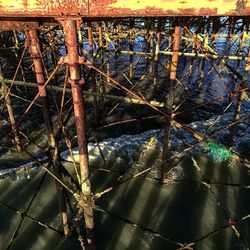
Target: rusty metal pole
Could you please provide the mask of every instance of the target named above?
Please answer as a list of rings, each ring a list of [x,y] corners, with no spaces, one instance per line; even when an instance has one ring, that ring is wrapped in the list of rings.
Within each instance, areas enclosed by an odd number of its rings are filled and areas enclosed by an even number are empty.
[[[247,34],[246,30],[244,30],[238,39],[239,41],[239,48],[237,52],[238,57],[239,56],[242,56],[243,54],[243,50],[245,46],[247,38]],[[240,66],[241,60],[237,60],[239,61],[236,61],[236,66],[234,67],[236,71],[240,71]],[[238,78],[236,74],[235,73],[233,77],[235,81],[237,81],[237,77]]]
[[[205,69],[205,58],[202,58],[200,62],[199,68],[200,76],[198,82],[198,90],[201,90],[205,75],[204,73]],[[209,37],[209,33],[207,32],[204,37],[204,41],[205,55],[207,54],[206,52],[208,45]]]
[[[172,26],[173,24],[170,18],[169,20],[169,24],[167,41],[168,45],[168,51],[171,51],[171,47],[173,42],[172,31]],[[169,72],[171,67],[171,62],[172,58],[171,56],[167,56],[166,68]]]
[[[110,71],[111,69],[110,60],[110,53],[109,48],[110,40],[108,34],[109,30],[108,29],[108,21],[104,21],[104,27],[105,37],[105,41],[106,57],[106,67],[107,77],[108,75],[107,80],[107,82],[110,83],[110,73],[111,75]]]
[[[149,33],[150,31],[149,44],[148,51],[151,55],[153,53],[154,41],[154,20],[151,20],[150,26],[150,30]],[[151,80],[153,73],[153,58],[150,58],[149,67],[149,76]]]
[[[45,81],[44,75],[43,66],[41,55],[40,44],[36,28],[28,31],[27,34],[30,40],[30,44],[29,51],[30,49],[30,54],[33,60],[34,70],[36,77],[36,79],[40,93],[39,99],[42,105],[42,109],[46,128],[47,131],[50,150],[51,157],[53,161],[53,168],[56,176],[60,179],[62,179],[61,173],[60,173],[58,164],[56,163],[57,157],[57,152],[55,139],[54,135],[52,122],[49,109],[49,105],[47,95],[46,88],[43,88]],[[55,180],[57,191],[59,204],[64,231],[64,234],[67,238],[69,235],[68,218],[67,213],[66,204],[63,192],[63,187]]]
[[[190,63],[189,67],[188,76],[187,84],[189,85],[193,71],[194,61],[194,57],[192,57]],[[192,41],[192,53],[194,54],[196,51],[196,43]],[[193,36],[196,37],[196,35]]]
[[[30,39],[30,46],[29,48],[31,57],[33,61],[34,70],[35,76],[36,74],[36,79],[40,93],[39,100],[41,103],[43,108],[43,112],[45,124],[48,135],[49,143],[52,148],[56,147],[55,146],[55,139],[54,137],[52,123],[49,110],[49,106],[47,96],[46,90],[43,86],[45,82],[43,67],[43,65],[41,57],[40,44],[38,36],[37,31],[35,28],[34,30],[30,30],[28,31],[28,35]]]
[[[3,74],[1,64],[0,66],[0,82],[2,86],[2,94],[5,99],[7,109],[9,117],[9,121],[11,125],[14,138],[14,143],[17,151],[21,151],[21,148],[19,135],[17,130],[16,125],[15,119],[12,107],[10,97],[8,93],[8,87],[7,87],[5,82],[4,81],[4,76]]]
[[[94,116],[95,124],[97,124],[99,119],[99,114],[97,98],[96,93],[97,95],[97,87],[96,76],[95,72],[92,72],[91,75],[92,83],[92,87],[91,92],[94,93],[93,98],[93,102]],[[94,57],[93,40],[92,24],[93,23],[89,22],[87,24],[88,31],[88,35],[89,51],[90,61],[93,62]]]
[[[14,54],[16,58],[20,58],[21,54],[20,53],[20,45],[17,34],[16,30],[13,30],[13,42],[15,43],[15,47]],[[25,72],[24,68],[24,64],[22,60],[20,67],[20,70],[22,75],[22,79],[25,83],[26,81]],[[27,97],[29,93],[27,88],[28,87],[24,86]]]
[[[98,23],[98,44],[99,48],[101,48],[100,54],[100,58],[101,68],[103,70],[104,59],[103,56],[103,36],[102,27],[102,23],[100,20]],[[103,81],[103,77],[104,76],[100,75],[100,90],[102,94],[105,94],[105,86]]]
[[[187,38],[185,41],[185,51],[187,47],[188,48],[189,43],[188,38],[188,33],[185,31],[183,36]],[[183,70],[184,68],[183,72],[185,75],[186,72],[185,71],[187,63],[187,58],[188,57],[184,56],[183,61]]]
[[[89,54],[92,62],[93,58],[93,37],[92,30],[92,26],[91,22],[89,22],[87,23],[88,31],[88,36],[89,50]]]
[[[86,135],[85,116],[84,102],[82,90],[83,82],[81,80],[79,64],[78,46],[77,33],[77,20],[73,19],[68,19],[62,22],[64,27],[65,35],[65,41],[68,53],[69,62],[70,76],[69,83],[71,84],[75,118],[76,127],[79,152],[79,158],[81,181],[81,189],[83,197],[83,206],[85,223],[87,235],[87,249],[95,250],[94,239],[94,231],[93,208],[93,204],[90,181],[89,178],[89,166]]]
[[[157,24],[156,41],[155,49],[154,66],[154,75],[153,82],[154,90],[158,89],[157,88],[159,76],[158,73],[159,73],[158,71],[160,51],[160,38],[161,32],[162,20],[163,19],[159,18],[157,20]]]
[[[162,162],[161,173],[162,183],[163,183],[167,182],[167,178],[168,178],[167,174],[171,167],[168,161],[169,157],[169,139],[170,137],[171,119],[173,111],[173,95],[174,87],[176,80],[178,61],[178,56],[180,44],[181,31],[181,27],[176,25],[175,29],[174,34],[173,53],[171,65],[170,75],[169,90],[167,100],[167,111],[169,115],[170,118],[166,118],[163,136],[163,143]]]
[[[231,147],[233,144],[233,140],[237,130],[238,125],[236,122],[240,117],[240,113],[243,99],[245,94],[244,90],[247,86],[247,82],[250,69],[250,47],[249,45],[248,55],[244,71],[243,78],[238,90],[240,91],[238,94],[236,102],[236,105],[233,117],[232,123],[234,123],[234,125],[230,127],[230,132],[228,140],[228,147]]]
[[[132,52],[133,52],[134,48],[134,40],[133,36],[134,26],[134,19],[131,19],[130,22],[129,39],[129,51]],[[129,80],[132,81],[133,79],[133,55],[132,53],[129,57]]]

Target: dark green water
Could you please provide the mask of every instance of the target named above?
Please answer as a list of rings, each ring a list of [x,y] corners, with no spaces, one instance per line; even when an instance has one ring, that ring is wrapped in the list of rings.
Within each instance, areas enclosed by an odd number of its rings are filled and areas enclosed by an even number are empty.
[[[236,163],[229,167],[229,163],[215,164],[205,156],[194,157],[199,165],[195,167],[191,159],[182,160],[181,166],[184,171],[183,179],[167,185],[161,185],[157,181],[145,176],[130,179],[114,188],[111,192],[104,195],[96,201],[97,205],[109,212],[107,213],[95,211],[95,224],[96,244],[98,250],[153,249],[153,250],[178,249],[178,245],[168,242],[166,238],[182,243],[194,242],[217,229],[216,234],[199,241],[194,245],[192,249],[247,249],[250,245],[250,220],[247,219],[237,223],[236,228],[240,233],[240,239],[231,226],[221,231],[219,229],[228,224],[229,219],[239,220],[250,213],[250,205],[248,201],[250,196],[250,190],[246,188],[235,186],[231,184],[243,184],[248,185],[250,181],[246,168]],[[28,218],[24,218],[17,237],[13,242],[10,249],[16,250],[23,249],[41,250],[46,249],[81,249],[76,238],[65,239],[51,229],[46,229]],[[12,207],[21,211],[25,210],[44,172],[43,170],[29,172],[29,179],[25,177],[14,180],[10,178],[0,180],[1,195],[0,201]],[[61,230],[60,219],[58,213],[54,181],[48,174],[38,194],[28,212],[28,215]],[[21,215],[0,205],[0,249],[6,249],[14,232],[22,218]],[[101,171],[92,169],[92,185],[94,193],[104,190],[116,183],[119,174]],[[137,173],[138,169],[129,169],[128,174]],[[212,182],[217,184],[208,185],[204,182]],[[72,165],[67,163],[67,168],[72,169]],[[113,165],[118,171],[120,167]],[[122,179],[126,180],[127,176]]]

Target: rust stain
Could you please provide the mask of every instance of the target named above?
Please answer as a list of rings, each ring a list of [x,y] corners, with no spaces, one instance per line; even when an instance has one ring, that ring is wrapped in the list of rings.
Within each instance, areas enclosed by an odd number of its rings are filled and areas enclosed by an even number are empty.
[[[248,0],[154,0],[156,1],[148,0],[14,0],[0,0],[0,17],[13,16],[27,16],[36,17],[43,16],[47,17],[70,16],[97,17],[111,17],[134,16],[197,16],[208,15],[212,16],[219,15],[250,15],[250,4]]]
[[[140,10],[148,8],[156,8],[162,10],[163,12],[168,10],[172,10],[173,11],[178,12],[183,9],[186,9],[195,8],[195,12],[197,13],[202,9],[212,10],[217,9],[217,14],[220,15],[224,14],[227,12],[231,11],[236,10],[236,1],[232,1],[224,2],[224,0],[220,0],[214,1],[207,0],[199,1],[201,0],[183,1],[178,1],[170,2],[167,0],[160,0],[156,1],[148,0],[144,0],[139,2],[139,4],[137,0],[117,0],[116,2],[109,4],[109,7],[114,8],[128,8],[132,11]]]
[[[85,15],[87,10],[88,0],[15,0],[17,1],[9,0],[0,0],[0,16],[4,14],[11,15],[17,15],[22,14],[25,16],[31,16],[29,15],[36,16],[57,16],[62,14],[73,15],[78,14]]]
[[[5,30],[20,29],[34,29],[38,28],[38,24],[35,22],[30,22],[22,21],[24,22],[12,21],[0,21],[0,29],[1,31]]]

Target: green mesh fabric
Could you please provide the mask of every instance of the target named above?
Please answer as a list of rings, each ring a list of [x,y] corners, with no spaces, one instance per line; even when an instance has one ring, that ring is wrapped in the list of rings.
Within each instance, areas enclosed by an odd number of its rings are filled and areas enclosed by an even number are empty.
[[[203,146],[204,150],[212,156],[213,160],[217,163],[221,163],[227,160],[234,155],[228,150],[228,149],[221,145],[215,142],[211,141],[208,141],[203,144]]]

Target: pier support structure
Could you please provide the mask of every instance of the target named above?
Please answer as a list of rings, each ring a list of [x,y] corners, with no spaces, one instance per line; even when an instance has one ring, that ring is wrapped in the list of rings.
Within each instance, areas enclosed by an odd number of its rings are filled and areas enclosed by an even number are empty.
[[[50,157],[52,162],[53,168],[55,174],[58,179],[62,179],[61,173],[59,169],[59,166],[57,162],[57,148],[54,135],[52,122],[51,115],[49,110],[49,106],[46,88],[44,88],[45,80],[43,66],[41,48],[39,40],[38,33],[37,29],[32,29],[27,31],[27,38],[30,42],[29,48],[31,57],[33,61],[33,65],[39,92],[40,94],[40,102],[42,106],[42,109],[49,142]],[[55,181],[56,185],[61,215],[64,230],[64,234],[67,238],[69,235],[68,219],[66,205],[63,188],[57,181]]]
[[[2,69],[2,67],[0,64],[0,81],[1,85],[2,95],[5,100],[6,105],[9,117],[9,121],[12,128],[12,131],[14,140],[14,144],[16,148],[17,151],[21,151],[21,147],[20,140],[18,132],[16,125],[15,117],[13,111],[9,94],[9,90],[4,81],[4,77]]]
[[[82,194],[81,204],[80,204],[83,210],[86,230],[87,236],[87,249],[91,250],[95,250],[94,237],[94,231],[93,208],[93,202],[89,177],[89,166],[87,144],[86,134],[84,101],[83,97],[82,88],[85,80],[81,78],[79,63],[78,45],[77,34],[77,23],[82,20],[74,19],[67,19],[65,20],[60,20],[63,26],[65,34],[65,41],[68,53],[66,57],[67,57],[69,66],[70,74],[69,82],[71,85],[73,101],[76,127],[78,144],[79,152],[79,158],[81,181],[81,196]]]
[[[171,123],[171,122],[173,115],[173,104],[174,98],[173,94],[174,90],[174,86],[176,81],[177,70],[178,64],[178,56],[180,44],[181,32],[181,26],[176,26],[175,29],[174,33],[173,52],[171,65],[170,70],[170,79],[168,88],[167,103],[167,110],[168,116],[165,120],[165,125],[163,135],[163,142],[162,163],[162,171],[161,176],[163,184],[167,179],[167,174],[171,167],[169,161],[169,150],[170,152],[169,145]]]
[[[158,118],[160,122],[164,122],[162,162],[160,168],[162,184],[171,180],[170,171],[172,167],[169,144],[171,128],[180,128],[184,131],[192,134],[198,142],[188,148],[183,139],[184,151],[182,145],[176,157],[180,158],[197,146],[205,144],[211,138],[215,137],[217,133],[207,136],[201,134],[199,128],[195,131],[188,122],[190,114],[184,115],[187,109],[191,111],[190,102],[194,100],[192,95],[194,91],[189,86],[197,69],[201,86],[206,83],[206,78],[211,72],[216,76],[215,80],[229,86],[223,78],[228,69],[235,74],[234,80],[241,81],[237,86],[237,92],[223,93],[217,98],[210,98],[207,103],[206,99],[193,107],[198,110],[201,106],[210,107],[218,100],[223,100],[234,95],[237,97],[232,123],[218,132],[229,130],[228,146],[232,146],[238,135],[238,127],[249,114],[248,110],[246,116],[241,115],[245,110],[243,101],[249,101],[249,86],[248,81],[250,58],[250,49],[247,56],[243,49],[247,45],[242,41],[240,45],[239,55],[232,55],[228,49],[226,54],[217,53],[215,42],[217,38],[225,38],[225,34],[214,35],[212,44],[210,37],[210,19],[205,17],[199,18],[164,19],[165,14],[146,19],[144,15],[139,20],[132,16],[125,20],[116,20],[122,24],[116,27],[117,31],[112,28],[113,17],[109,20],[103,15],[92,19],[83,13],[78,15],[56,13],[58,14],[37,19],[37,16],[33,16],[30,23],[16,23],[12,19],[10,28],[27,30],[27,37],[37,84],[27,82],[15,81],[16,76],[11,80],[6,81],[0,71],[0,80],[3,80],[3,96],[8,96],[5,83],[36,87],[38,85],[44,118],[49,140],[49,158],[55,174],[50,174],[57,180],[56,184],[64,229],[65,236],[69,235],[68,221],[65,201],[63,194],[63,185],[76,200],[78,213],[75,218],[82,215],[86,229],[84,246],[79,228],[77,228],[82,249],[95,250],[94,231],[94,200],[111,191],[113,187],[96,194],[92,194],[90,181],[88,153],[85,122],[86,118],[83,94],[92,97],[96,121],[95,129],[100,130],[132,122]],[[56,64],[55,73],[61,64],[67,64],[67,70],[64,87],[58,85],[50,88],[64,94],[60,114],[64,108],[71,111],[67,117],[65,124],[69,121],[74,108],[74,115],[78,141],[80,173],[79,186],[71,179],[74,189],[70,188],[69,182],[63,183],[58,161],[57,141],[55,139],[49,105],[45,85],[52,79],[54,72],[45,83],[44,66],[50,67],[50,56],[52,51],[59,60]],[[119,120],[125,105],[118,110],[119,103],[113,107],[112,101],[145,105],[151,108],[156,114],[145,117],[146,110],[137,116],[137,111],[125,120]],[[48,63],[44,65],[38,35],[39,24],[45,25],[43,31]],[[188,84],[184,84],[185,78],[179,75],[177,83],[177,72],[179,62],[179,72],[189,67]],[[150,90],[141,85],[148,84],[146,75],[154,87],[153,95],[147,96]],[[163,68],[170,75],[165,89],[161,88],[164,83],[162,79],[165,75]],[[85,79],[80,69],[80,63],[90,69]],[[97,99],[105,108],[99,107],[104,111],[99,123]],[[229,32],[231,40],[236,36],[243,37],[236,32],[242,26]],[[91,92],[85,84],[90,75],[93,84]],[[147,169],[132,177],[137,177],[156,167],[149,166],[147,161]],[[134,60],[139,56],[148,60],[148,65]],[[241,67],[240,62],[246,60],[244,75],[240,74]],[[53,35],[52,44],[46,42],[46,33]],[[87,39],[85,26],[80,29],[83,20],[87,22],[88,34]],[[231,67],[230,60],[239,60],[236,68]],[[89,52],[83,50],[83,44],[89,43]],[[183,33],[186,29],[186,36],[182,37],[180,23],[183,23]],[[2,20],[0,28],[4,30],[7,20]],[[113,78],[114,70],[118,70],[118,80]],[[71,146],[65,132],[66,143],[71,152]],[[25,115],[35,102],[38,94],[25,112]],[[137,38],[142,37],[141,42],[138,50]],[[124,71],[128,73],[127,81],[123,79]],[[89,61],[80,56],[88,54]],[[6,49],[7,39],[1,49]],[[66,94],[73,94],[65,101]],[[58,25],[58,21],[63,27],[64,33]],[[71,86],[69,89],[65,86],[68,81]],[[105,116],[105,112],[111,107],[111,111]],[[107,212],[99,206],[99,212]],[[103,160],[102,148],[98,147]],[[8,99],[4,104],[8,110]],[[157,137],[150,137],[150,143]],[[113,68],[113,58],[117,64]],[[94,85],[99,76],[99,84]],[[247,23],[248,19],[244,19],[242,23]],[[9,117],[11,125],[15,123]],[[47,21],[52,27],[47,28]],[[97,41],[99,49],[95,50]],[[137,80],[139,73],[143,76]],[[72,230],[79,226],[74,224]],[[185,43],[180,45],[181,38]],[[230,51],[233,44],[230,40]],[[63,56],[66,47],[67,55]],[[73,106],[69,105],[73,98]],[[220,28],[228,27],[223,24]],[[250,39],[248,32],[245,36]],[[180,89],[179,96],[175,95]],[[23,50],[26,51],[26,42]],[[184,64],[181,58],[180,57],[184,57]],[[129,47],[129,51],[123,49]],[[68,68],[70,75],[68,80]]]

